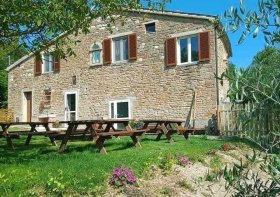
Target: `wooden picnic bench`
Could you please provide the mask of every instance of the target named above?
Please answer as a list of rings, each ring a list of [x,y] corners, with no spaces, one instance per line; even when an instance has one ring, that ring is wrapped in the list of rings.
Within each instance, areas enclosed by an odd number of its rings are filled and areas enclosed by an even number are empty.
[[[49,127],[49,123],[47,122],[0,122],[0,125],[2,129],[2,132],[0,133],[0,137],[5,138],[6,138],[8,146],[14,149],[14,146],[12,142],[12,139],[17,139],[22,135],[26,135],[27,137],[25,144],[25,145],[29,145],[33,135],[37,135],[49,137],[50,141],[51,141],[52,145],[56,146],[56,144],[55,139],[50,135],[58,133],[58,131],[51,131]],[[28,130],[14,131],[10,132],[9,130],[11,127],[12,126],[29,126],[30,128],[28,132]],[[40,126],[44,126],[42,127],[45,128],[45,131],[39,131],[36,129]]]
[[[190,133],[192,133],[196,130],[194,129],[188,128],[184,128],[183,125],[184,120],[175,120],[169,119],[171,120],[165,119],[167,120],[163,119],[161,120],[159,119],[149,119],[145,120],[141,120],[141,122],[144,122],[144,126],[141,128],[148,130],[147,133],[150,134],[148,133],[156,134],[157,136],[156,140],[160,140],[163,134],[164,135],[165,135],[168,140],[169,143],[173,143],[174,141],[171,136],[174,133],[178,133],[176,134],[183,135],[187,140],[188,138]]]
[[[146,130],[142,129],[140,130],[132,129],[129,124],[130,120],[126,119],[111,119],[107,120],[91,120],[85,121],[87,120],[75,121],[64,121],[59,123],[69,124],[67,129],[66,133],[63,137],[62,142],[60,146],[59,152],[62,152],[66,149],[67,141],[75,136],[74,139],[80,138],[92,140],[95,140],[98,151],[103,154],[108,154],[104,146],[105,140],[110,139],[113,137],[126,136],[130,136],[133,142],[136,147],[141,147],[139,136],[142,136]],[[114,124],[123,124],[124,128],[122,129],[116,129]],[[85,126],[82,130],[79,126]]]

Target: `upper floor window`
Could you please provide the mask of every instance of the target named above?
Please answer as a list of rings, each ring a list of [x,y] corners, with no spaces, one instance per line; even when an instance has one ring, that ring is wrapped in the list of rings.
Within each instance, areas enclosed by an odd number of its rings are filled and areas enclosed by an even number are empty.
[[[135,33],[122,33],[121,35],[113,37],[114,38],[108,38],[103,40],[103,47],[102,54],[103,64],[106,65],[111,64],[117,62],[129,61],[133,61],[137,60],[137,34]]]
[[[190,63],[194,63],[198,61],[199,61],[199,54],[198,41],[198,37],[197,35],[193,35],[191,36],[190,36],[178,38],[178,46],[177,50],[178,54],[178,64]]]
[[[126,36],[122,37],[114,38],[113,41],[113,61],[115,62],[128,60],[128,37]]]
[[[58,57],[56,58],[52,55],[48,53],[43,53],[39,56],[37,56],[35,57],[34,68],[34,74],[35,76],[39,76],[43,73],[56,73],[60,71],[60,60]]]
[[[177,65],[184,65],[195,64],[199,62],[209,62],[211,57],[210,54],[211,47],[210,44],[210,31],[204,31],[206,32],[201,32],[197,34],[193,34],[187,35],[186,33],[183,37],[181,32],[178,36],[174,35],[173,36],[166,39],[165,44],[165,56],[166,66],[170,67],[172,66],[173,67]]]
[[[102,49],[100,44],[94,43],[91,47],[91,63],[94,64],[99,64],[101,63]]]
[[[151,33],[156,32],[156,26],[154,21],[153,23],[149,23],[145,24],[146,31],[147,33]]]
[[[54,70],[54,60],[53,56],[48,53],[44,53],[42,56],[43,64],[43,73],[47,73],[55,71]]]

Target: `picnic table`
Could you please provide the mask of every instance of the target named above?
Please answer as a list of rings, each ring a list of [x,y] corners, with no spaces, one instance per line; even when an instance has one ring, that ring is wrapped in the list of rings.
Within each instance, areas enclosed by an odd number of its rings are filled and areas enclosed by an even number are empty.
[[[33,135],[38,135],[45,136],[49,137],[52,144],[52,145],[56,146],[56,144],[55,139],[50,135],[58,132],[56,131],[51,131],[49,127],[49,122],[0,122],[0,125],[2,129],[2,131],[0,131],[0,137],[6,138],[7,142],[7,145],[13,149],[14,149],[14,145],[13,144],[12,139],[19,138],[20,135],[27,135],[27,139],[26,140],[25,145],[29,145]],[[31,128],[28,130],[14,131],[10,132],[9,129],[10,131],[11,126],[28,126]],[[40,126],[44,126],[42,127],[46,130],[44,131],[39,131],[36,129]]]
[[[141,136],[146,130],[142,129],[138,130],[132,129],[128,122],[131,120],[125,119],[109,119],[107,120],[92,120],[70,121],[61,121],[60,123],[64,124],[68,124],[68,127],[64,136],[63,136],[59,151],[59,152],[63,152],[66,148],[67,143],[70,139],[81,138],[95,140],[97,148],[98,148],[99,152],[103,154],[107,154],[104,144],[105,140],[110,139],[113,137],[126,136],[130,136],[133,142],[136,147],[141,147],[139,136]],[[120,129],[116,129],[115,126],[117,124],[123,124],[124,128]],[[84,128],[78,128],[82,126]]]
[[[147,133],[153,133],[157,134],[157,136],[156,140],[160,140],[163,134],[164,135],[165,135],[169,143],[173,143],[174,141],[171,136],[174,133],[180,134],[184,136],[187,140],[190,132],[191,133],[195,131],[195,129],[193,128],[184,128],[183,125],[184,120],[175,120],[169,119],[171,120],[165,119],[167,120],[162,119],[162,120],[153,119],[149,119],[147,120],[141,120],[141,122],[144,122],[144,127],[143,125],[142,129],[148,130]]]

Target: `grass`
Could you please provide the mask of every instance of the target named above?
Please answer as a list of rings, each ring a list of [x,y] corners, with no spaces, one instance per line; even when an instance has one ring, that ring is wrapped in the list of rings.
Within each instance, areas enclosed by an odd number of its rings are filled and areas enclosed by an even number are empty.
[[[109,155],[102,155],[96,152],[95,144],[90,142],[69,142],[66,152],[62,154],[57,153],[58,147],[51,146],[48,138],[39,137],[33,138],[29,146],[24,146],[25,137],[23,137],[19,140],[14,140],[16,151],[7,149],[6,141],[2,138],[0,141],[0,194],[6,194],[3,196],[29,196],[33,194],[38,195],[42,195],[60,192],[70,195],[77,194],[83,195],[99,193],[104,189],[114,168],[123,165],[133,170],[137,177],[141,177],[146,169],[151,165],[159,162],[160,158],[172,154],[181,154],[185,155],[193,161],[196,161],[206,155],[209,150],[218,148],[225,142],[218,140],[208,140],[201,138],[192,138],[187,141],[181,136],[174,136],[175,144],[169,144],[165,138],[159,141],[154,140],[155,136],[145,136],[142,140],[142,149],[136,149],[129,138],[114,139],[104,142]]]

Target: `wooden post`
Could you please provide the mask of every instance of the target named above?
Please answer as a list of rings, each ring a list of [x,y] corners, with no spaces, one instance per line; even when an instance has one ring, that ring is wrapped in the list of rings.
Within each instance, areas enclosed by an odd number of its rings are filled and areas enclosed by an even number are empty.
[[[195,124],[196,116],[195,118],[196,114],[196,90],[194,90],[194,99],[193,112],[193,116],[192,114],[193,118],[193,128],[195,128]]]

